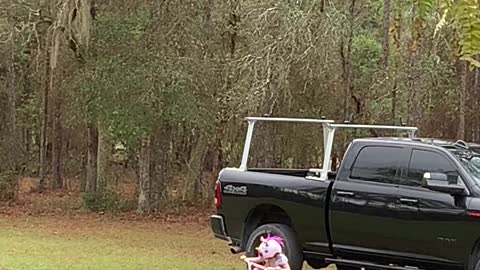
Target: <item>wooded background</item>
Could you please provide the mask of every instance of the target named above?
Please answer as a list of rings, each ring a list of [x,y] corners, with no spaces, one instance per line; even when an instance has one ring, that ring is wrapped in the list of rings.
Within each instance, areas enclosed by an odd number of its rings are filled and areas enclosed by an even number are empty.
[[[372,124],[406,124],[420,127],[420,135],[480,142],[480,94],[478,53],[480,49],[480,5],[478,0],[401,0],[156,0],[97,1],[93,0],[0,0],[0,190],[14,186],[19,176],[39,177],[41,190],[79,188],[91,209],[106,200],[118,200],[116,188],[121,183],[130,181],[135,189],[135,207],[139,213],[159,211],[168,203],[199,205],[211,205],[214,178],[222,167],[239,165],[246,130],[245,115],[321,118]],[[255,132],[252,165],[268,167],[320,167],[322,134],[320,127],[279,125],[261,125]],[[350,133],[338,136],[335,153],[339,155],[350,138],[362,134]],[[2,199],[13,198],[12,193],[4,193]]]

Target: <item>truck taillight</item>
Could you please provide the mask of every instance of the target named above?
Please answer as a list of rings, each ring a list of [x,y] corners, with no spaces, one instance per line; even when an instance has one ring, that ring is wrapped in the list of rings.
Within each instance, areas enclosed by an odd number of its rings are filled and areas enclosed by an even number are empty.
[[[222,197],[221,184],[219,180],[217,180],[215,184],[215,205],[217,208],[221,206],[222,204]]]

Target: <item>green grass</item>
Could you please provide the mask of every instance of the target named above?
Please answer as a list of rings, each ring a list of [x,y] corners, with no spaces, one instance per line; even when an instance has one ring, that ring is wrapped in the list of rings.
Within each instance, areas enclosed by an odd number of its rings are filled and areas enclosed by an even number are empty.
[[[64,218],[14,218],[0,217],[0,269],[7,270],[56,270],[65,269],[78,270],[82,269],[115,270],[155,269],[160,270],[176,269],[181,270],[226,269],[224,270],[244,269],[242,262],[230,253],[225,242],[214,239],[207,227],[195,224],[184,225],[178,224],[167,224],[156,222],[132,222],[110,221],[106,219]]]

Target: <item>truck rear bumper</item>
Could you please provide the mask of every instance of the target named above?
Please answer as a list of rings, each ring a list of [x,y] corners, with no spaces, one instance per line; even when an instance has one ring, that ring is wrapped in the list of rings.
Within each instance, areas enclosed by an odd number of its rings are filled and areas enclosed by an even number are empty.
[[[211,228],[213,233],[215,237],[226,241],[230,241],[230,236],[229,238],[226,232],[225,225],[225,224],[223,216],[217,215],[211,215],[210,218],[211,224]]]

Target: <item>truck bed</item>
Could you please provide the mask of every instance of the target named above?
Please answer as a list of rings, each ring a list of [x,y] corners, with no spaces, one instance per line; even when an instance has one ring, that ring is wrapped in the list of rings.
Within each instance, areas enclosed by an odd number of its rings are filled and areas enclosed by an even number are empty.
[[[257,210],[262,211],[266,208],[272,207],[271,211],[283,211],[289,217],[293,226],[302,229],[297,232],[299,237],[305,244],[305,249],[320,252],[328,252],[328,241],[326,223],[326,205],[331,181],[318,181],[305,179],[309,169],[302,170],[294,169],[250,169],[246,172],[234,169],[224,169],[220,174],[219,179],[221,183],[223,192],[223,204],[217,212],[225,218],[225,224],[229,234],[233,241],[240,243],[242,236],[248,228],[243,225],[250,223],[248,219],[254,217]]]

